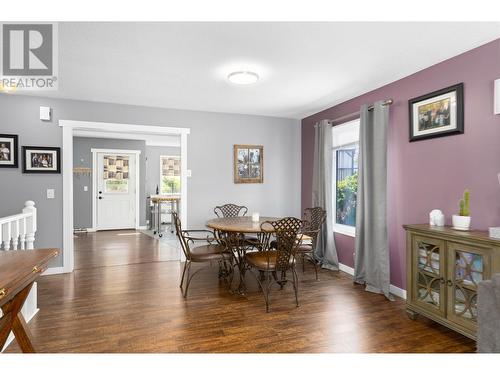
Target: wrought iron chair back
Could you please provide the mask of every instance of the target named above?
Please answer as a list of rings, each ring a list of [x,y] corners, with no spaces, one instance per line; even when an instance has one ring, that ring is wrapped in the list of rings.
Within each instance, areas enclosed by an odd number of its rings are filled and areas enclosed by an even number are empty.
[[[256,279],[263,292],[266,305],[266,311],[269,312],[269,302],[271,287],[274,283],[279,284],[282,290],[287,281],[287,272],[291,270],[292,276],[291,284],[292,283],[294,290],[297,308],[299,306],[298,293],[298,279],[295,268],[295,254],[300,243],[302,235],[298,233],[305,223],[301,220],[293,217],[287,217],[276,221],[267,221],[261,224],[261,231],[263,234],[263,244],[262,251],[265,255],[264,261],[267,262],[267,265],[261,263],[256,256],[248,255],[249,261],[255,267],[259,270],[262,276],[263,271],[265,275],[265,281],[253,274]],[[273,277],[272,281],[270,277],[271,273]],[[271,241],[272,237],[276,239]]]
[[[270,260],[271,251],[276,251],[276,261],[275,270],[278,271],[285,272],[291,267],[295,254],[295,252],[300,242],[298,238],[300,229],[305,224],[302,220],[292,217],[288,217],[272,222],[267,221],[261,224],[263,234],[263,250],[267,252],[267,257],[268,269]],[[271,246],[271,241],[272,237],[275,237],[274,246]],[[275,246],[275,250],[271,249]]]
[[[319,207],[315,207],[311,208],[306,208],[304,211],[304,223],[302,230],[301,229],[302,234],[309,235],[312,239],[312,243],[313,249],[315,249],[318,236],[321,230],[326,219],[327,213],[323,208]]]
[[[180,219],[177,212],[173,211],[172,214],[177,236],[181,245],[182,250],[186,258],[180,284],[182,290],[186,275],[186,284],[182,294],[186,299],[189,286],[192,279],[197,273],[206,268],[198,268],[195,272],[191,273],[191,266],[192,262],[210,262],[215,258],[196,258],[195,250],[202,247],[193,246],[193,252],[191,249],[190,244],[194,244],[197,242],[204,242],[209,244],[208,248],[214,251],[211,253],[207,253],[204,255],[217,255],[215,260],[219,260],[219,278],[224,278],[227,282],[227,277],[231,275],[231,271],[227,269],[227,257],[220,246],[216,246],[211,248],[217,240],[215,237],[214,232],[205,229],[197,230],[183,230]],[[206,245],[202,246],[206,249]]]
[[[249,209],[245,206],[241,206],[229,203],[230,204],[225,204],[221,206],[217,206],[214,208],[214,212],[217,217],[232,217],[245,216]]]
[[[179,217],[177,212],[172,212],[172,215],[174,219],[174,224],[177,236],[181,245],[181,248],[187,260],[190,260],[191,256],[190,251],[189,241],[184,234],[183,229],[182,231],[181,221]]]

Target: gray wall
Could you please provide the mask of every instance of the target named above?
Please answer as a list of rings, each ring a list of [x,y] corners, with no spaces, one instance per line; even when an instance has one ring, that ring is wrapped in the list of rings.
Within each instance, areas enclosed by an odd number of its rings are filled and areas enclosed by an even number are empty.
[[[139,195],[139,215],[140,225],[146,225],[146,188],[145,184],[146,178],[146,150],[145,141],[135,140],[113,139],[85,138],[75,137],[73,145],[73,162],[75,167],[88,167],[92,168],[92,148],[134,150],[141,150],[139,158],[140,169],[139,184],[140,188]],[[92,176],[73,175],[74,217],[74,228],[92,228]],[[88,186],[88,191],[84,192],[84,186]]]
[[[188,227],[203,227],[206,220],[212,216],[214,206],[228,201],[248,205],[250,212],[257,211],[264,215],[278,216],[291,215],[300,215],[300,120],[256,116],[166,109],[15,95],[0,94],[0,133],[19,134],[19,145],[62,146],[62,132],[58,124],[58,119],[185,127],[191,128],[191,133],[188,137],[188,156],[187,167],[192,170],[192,177],[188,179]],[[31,199],[35,201],[39,212],[39,227],[36,243],[38,247],[53,246],[62,248],[62,175],[38,175],[22,174],[20,169],[0,169],[0,217],[19,212],[25,200]],[[264,184],[233,184],[233,144],[260,144],[264,146]],[[39,106],[50,106],[53,111],[53,120],[49,122],[39,121]],[[56,199],[46,199],[46,188],[55,188]],[[63,265],[60,257],[53,261],[52,266]]]
[[[146,193],[148,196],[156,193],[156,186],[160,187],[160,156],[178,156],[181,152],[180,147],[154,146],[146,146]]]

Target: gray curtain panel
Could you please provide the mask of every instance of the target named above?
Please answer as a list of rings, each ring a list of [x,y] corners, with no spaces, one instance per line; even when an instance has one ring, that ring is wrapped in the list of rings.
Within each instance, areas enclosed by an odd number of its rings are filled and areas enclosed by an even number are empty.
[[[387,222],[387,139],[389,115],[389,109],[380,101],[375,103],[373,111],[368,111],[368,105],[361,106],[360,117],[360,140],[358,168],[358,182],[356,214],[355,261],[354,282],[366,285],[366,291],[384,294],[387,298],[393,300],[389,293],[390,279],[389,252]]]
[[[322,207],[327,213],[327,218],[318,239],[315,251],[315,256],[323,268],[337,271],[339,267],[337,252],[334,240],[333,224],[332,185],[332,166],[333,162],[332,145],[332,127],[327,120],[323,120],[315,125],[315,139],[314,156],[312,196],[313,206],[318,207]]]

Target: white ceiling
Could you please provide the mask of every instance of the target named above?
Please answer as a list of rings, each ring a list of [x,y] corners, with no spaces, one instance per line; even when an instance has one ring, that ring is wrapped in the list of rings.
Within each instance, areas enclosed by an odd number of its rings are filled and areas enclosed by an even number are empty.
[[[59,90],[55,92],[43,92],[43,96],[170,108],[262,115],[293,118],[301,118],[398,79],[500,37],[500,23],[336,23],[59,23]],[[243,69],[255,70],[262,78],[256,85],[236,86],[225,80],[229,72]]]

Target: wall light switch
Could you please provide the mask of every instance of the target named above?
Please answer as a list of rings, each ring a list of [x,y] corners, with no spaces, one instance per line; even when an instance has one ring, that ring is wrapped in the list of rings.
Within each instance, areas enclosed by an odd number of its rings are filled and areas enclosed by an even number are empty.
[[[47,199],[54,199],[55,197],[55,190],[53,189],[47,189]]]
[[[83,189],[86,193],[88,190],[88,186],[84,186]]]
[[[192,172],[189,168],[187,171],[187,177],[192,177]]]
[[[51,108],[49,107],[45,107],[41,106],[40,109],[40,120],[45,121],[50,121],[51,119]]]

